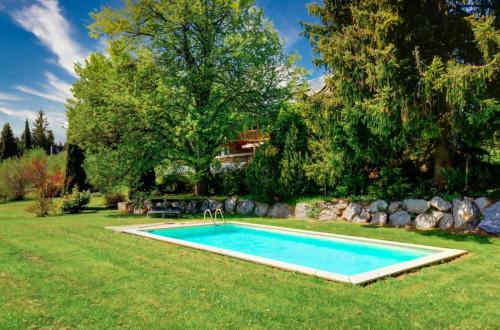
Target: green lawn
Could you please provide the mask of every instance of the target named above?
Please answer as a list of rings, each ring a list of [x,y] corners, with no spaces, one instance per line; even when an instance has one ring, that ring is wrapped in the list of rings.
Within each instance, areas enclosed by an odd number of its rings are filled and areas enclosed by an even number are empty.
[[[105,226],[148,222],[147,218],[125,215],[95,207],[84,214],[36,218],[24,212],[30,201],[0,205],[0,329],[59,329],[76,328],[93,329],[128,328],[220,329],[255,328],[350,328],[404,329],[411,328],[433,329],[454,328],[498,329],[500,322],[500,239],[435,231],[422,233],[390,228],[376,228],[345,223],[328,223],[248,218],[243,220],[260,223],[469,250],[470,254],[451,262],[426,268],[394,278],[385,279],[366,286],[356,286],[331,282],[243,261],[133,236],[105,230]]]

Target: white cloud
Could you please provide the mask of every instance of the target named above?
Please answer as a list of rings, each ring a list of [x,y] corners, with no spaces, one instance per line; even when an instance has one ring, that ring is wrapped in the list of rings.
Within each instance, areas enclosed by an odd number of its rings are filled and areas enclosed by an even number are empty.
[[[83,61],[86,51],[72,39],[70,34],[71,28],[70,24],[62,14],[59,5],[58,0],[36,0],[35,4],[23,8],[11,14],[12,18],[22,27],[26,30],[33,33],[43,45],[56,55],[58,64],[72,75],[76,77],[74,70],[74,63]]]
[[[71,97],[70,84],[60,79],[50,72],[46,72],[45,75],[47,82],[42,85],[42,89],[36,89],[22,85],[15,86],[14,88],[22,92],[33,95],[50,100],[56,102],[65,104],[67,98]]]
[[[22,98],[16,95],[8,93],[4,93],[0,92],[0,100],[3,101],[18,101],[22,100]]]
[[[32,110],[18,109],[13,109],[5,107],[0,107],[0,113],[2,113],[10,117],[18,118],[23,119],[28,118],[29,120],[33,120],[36,118],[37,112],[31,111]]]

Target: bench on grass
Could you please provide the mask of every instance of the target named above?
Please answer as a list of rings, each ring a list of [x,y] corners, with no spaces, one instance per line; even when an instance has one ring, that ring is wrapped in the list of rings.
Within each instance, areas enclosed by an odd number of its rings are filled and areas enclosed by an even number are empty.
[[[180,220],[181,216],[181,212],[178,206],[177,207],[178,203],[174,202],[174,203],[164,200],[160,200],[162,201],[152,201],[152,207],[147,213],[147,218],[151,215],[160,214],[163,220],[167,215],[173,216],[177,216]]]

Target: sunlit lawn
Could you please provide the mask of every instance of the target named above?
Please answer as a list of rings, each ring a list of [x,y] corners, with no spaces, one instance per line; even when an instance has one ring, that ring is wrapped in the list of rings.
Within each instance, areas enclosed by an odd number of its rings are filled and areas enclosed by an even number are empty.
[[[391,228],[376,228],[345,223],[247,218],[242,220],[261,223],[468,250],[470,254],[451,262],[426,268],[394,278],[381,280],[367,286],[355,286],[327,281],[213,254],[106,230],[104,226],[140,223],[159,220],[135,216],[128,216],[96,206],[84,214],[64,216],[60,215],[39,219],[25,212],[30,201],[0,205],[0,329],[41,328],[57,329],[66,328],[104,329],[119,328],[235,329],[240,328],[363,328],[395,329],[418,328],[427,329],[458,328],[497,329],[500,323],[500,239],[435,231],[423,233]]]

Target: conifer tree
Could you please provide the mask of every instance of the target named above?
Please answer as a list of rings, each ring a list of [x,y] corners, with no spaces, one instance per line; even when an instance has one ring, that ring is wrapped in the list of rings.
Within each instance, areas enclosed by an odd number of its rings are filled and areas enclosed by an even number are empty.
[[[32,146],[36,148],[41,148],[47,151],[47,146],[48,138],[47,140],[48,121],[45,115],[43,110],[40,110],[36,119],[34,123],[34,126],[32,134]]]
[[[22,151],[24,153],[28,150],[32,148],[32,138],[28,120],[27,118],[25,121],[25,128],[21,137],[21,141]]]
[[[19,152],[15,137],[12,131],[10,124],[6,123],[3,128],[1,133],[0,140],[0,159],[6,159],[14,156],[18,156]]]

